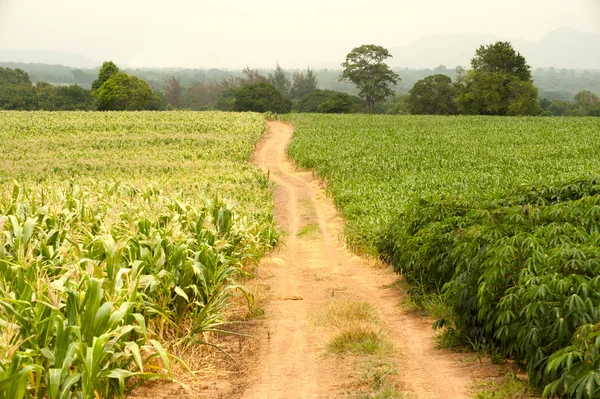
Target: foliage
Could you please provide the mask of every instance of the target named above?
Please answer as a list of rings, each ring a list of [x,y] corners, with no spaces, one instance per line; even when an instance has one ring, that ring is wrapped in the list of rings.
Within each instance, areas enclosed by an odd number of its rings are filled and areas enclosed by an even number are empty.
[[[24,83],[31,84],[31,82],[29,74],[21,69],[17,68],[16,69],[4,68],[0,67],[0,87],[10,85],[16,85]]]
[[[452,115],[458,113],[454,102],[458,92],[457,88],[453,85],[451,80],[447,75],[436,74],[428,77],[417,82],[409,92],[409,96],[407,99],[409,109],[411,114],[425,114]]]
[[[319,105],[326,101],[334,92],[329,90],[323,90],[317,89],[305,95],[294,103],[293,109],[298,112],[317,113]]]
[[[600,379],[600,372],[595,365],[600,364],[600,354],[592,350],[586,355],[580,347],[593,341],[587,335],[594,331],[593,326],[574,335],[583,325],[600,323],[600,261],[600,178],[575,180],[555,186],[523,186],[487,199],[439,199],[423,200],[413,206],[392,225],[381,241],[381,253],[393,264],[396,271],[404,273],[410,282],[421,285],[432,291],[443,292],[448,303],[454,307],[454,324],[473,341],[493,343],[506,355],[526,365],[532,385],[544,386],[560,377],[560,381],[553,384],[561,395],[574,396],[575,391],[587,386],[590,399],[600,384],[590,386],[589,380],[579,381],[583,369],[593,378]],[[576,348],[566,349],[576,337],[584,337],[582,343],[575,343]],[[576,363],[575,358],[591,364]]]
[[[109,111],[126,111],[146,110],[157,110],[161,105],[156,93],[154,93],[146,82],[134,76],[131,76],[121,72],[117,72],[109,77],[94,93],[97,100],[97,106],[98,110]]]
[[[224,91],[221,97],[218,101],[215,107],[217,110],[226,111],[235,111],[235,99],[236,89],[228,89]]]
[[[110,77],[119,72],[119,68],[111,61],[105,61],[100,69],[98,74],[98,78],[92,83],[92,90],[98,90]]]
[[[318,106],[317,111],[319,113],[351,113],[355,112],[355,104],[353,98],[349,94],[336,92],[329,95],[327,99]]]
[[[343,70],[339,81],[348,80],[355,84],[360,91],[359,95],[365,99],[367,112],[372,113],[375,101],[380,101],[392,95],[393,91],[389,87],[389,85],[396,85],[400,78],[397,74],[392,71],[383,61],[391,57],[387,49],[380,46],[374,45],[363,45],[353,49],[346,57],[346,61],[342,64]]]
[[[269,83],[263,82],[261,83],[247,84],[243,86],[235,91],[235,111],[269,112],[283,114],[290,112],[292,103],[291,100],[284,96],[276,87]]]
[[[288,95],[291,87],[291,82],[289,78],[279,64],[278,62],[275,70],[273,73],[269,74],[268,81],[270,83],[278,89],[283,95]]]
[[[394,219],[395,215],[420,198],[435,195],[446,195],[470,197],[509,188],[526,181],[556,181],[571,179],[591,174],[600,169],[600,160],[596,155],[600,150],[600,142],[597,138],[600,127],[600,118],[524,118],[469,116],[447,117],[421,116],[390,116],[293,114],[285,117],[296,126],[294,139],[287,152],[300,167],[315,169],[325,180],[336,205],[346,218],[346,240],[353,248],[374,253],[379,235]]]
[[[493,72],[482,72],[473,70],[468,72],[465,78],[460,83],[460,93],[456,100],[459,112],[464,114],[479,115],[539,115],[541,111],[538,100],[537,88],[529,81],[524,81],[508,74]]]
[[[293,79],[292,84],[290,90],[290,98],[295,99],[299,99],[309,94],[317,89],[317,85],[318,81],[314,70],[307,66],[306,74],[302,71],[295,71],[293,74]]]
[[[63,110],[90,110],[94,109],[94,105],[93,98],[90,92],[76,85],[66,86],[53,86],[46,82],[38,81],[36,85],[37,109],[50,111]]]
[[[467,73],[466,77],[459,77],[458,82],[460,93],[456,100],[460,113],[469,114],[492,115],[538,115],[542,113],[538,100],[538,91],[532,82],[530,68],[525,62],[525,58],[515,51],[509,42],[498,42],[492,45],[482,46],[476,51],[476,55],[471,62],[473,69]]]
[[[36,89],[32,84],[23,82],[24,83],[11,84],[0,86],[0,110],[34,110],[37,108]]]
[[[510,42],[500,42],[480,47],[476,50],[476,55],[471,61],[471,66],[475,71],[493,74],[497,73],[502,74],[511,75],[522,81],[529,81],[532,79],[529,65],[527,65],[525,58],[514,50]]]
[[[218,331],[225,321],[229,297],[240,289],[236,284],[238,275],[276,242],[267,178],[245,162],[265,127],[263,118],[257,114],[193,113],[29,113],[7,112],[0,114],[0,138],[9,148],[0,164],[0,397],[23,398],[104,398],[123,397],[145,379],[170,378],[171,347],[206,342],[206,331]],[[216,192],[236,200],[240,204],[235,207],[216,199]],[[171,341],[166,348],[159,343],[167,336]],[[103,181],[85,179],[90,176]],[[22,183],[13,183],[12,176]]]

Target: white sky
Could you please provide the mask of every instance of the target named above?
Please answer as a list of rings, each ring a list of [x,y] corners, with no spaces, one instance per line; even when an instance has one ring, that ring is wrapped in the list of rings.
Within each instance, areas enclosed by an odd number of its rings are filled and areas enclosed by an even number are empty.
[[[457,33],[489,33],[508,39],[539,40],[552,30],[562,27],[570,27],[589,32],[600,32],[600,0],[326,0],[220,0],[0,0],[0,49],[58,51],[79,53],[99,61],[110,59],[118,63],[131,66],[238,67],[272,67],[277,60],[285,68],[312,66],[325,62],[341,60],[355,46],[372,43],[390,47],[408,44],[420,37],[432,34]]]

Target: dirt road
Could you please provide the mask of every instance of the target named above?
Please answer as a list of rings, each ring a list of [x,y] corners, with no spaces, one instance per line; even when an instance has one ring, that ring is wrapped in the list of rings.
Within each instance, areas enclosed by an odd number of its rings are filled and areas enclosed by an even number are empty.
[[[261,274],[270,288],[271,300],[265,309],[267,320],[260,333],[260,350],[254,379],[243,394],[243,398],[325,398],[342,397],[341,388],[350,376],[329,356],[323,356],[323,335],[312,325],[311,316],[333,297],[346,297],[369,302],[375,306],[397,350],[393,356],[399,368],[400,388],[412,398],[464,398],[471,383],[467,365],[456,360],[455,355],[434,348],[430,323],[402,310],[397,306],[401,299],[397,291],[387,288],[396,277],[386,269],[369,267],[369,262],[348,252],[340,239],[343,225],[330,198],[326,196],[319,181],[312,177],[312,173],[297,171],[285,154],[294,130],[290,125],[279,122],[269,122],[269,130],[254,156],[255,164],[269,173],[275,185],[275,207],[277,222],[285,231],[284,243],[279,250],[261,262]]]

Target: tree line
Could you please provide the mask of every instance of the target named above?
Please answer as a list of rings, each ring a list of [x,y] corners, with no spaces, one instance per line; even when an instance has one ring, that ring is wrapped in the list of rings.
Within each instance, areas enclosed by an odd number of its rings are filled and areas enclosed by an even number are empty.
[[[392,56],[384,47],[373,45],[366,45],[355,48],[348,54],[337,79],[340,90],[320,90],[317,73],[309,67],[302,71],[286,72],[279,64],[269,73],[247,67],[238,75],[217,74],[218,80],[192,84],[173,75],[162,87],[157,88],[135,75],[126,73],[110,61],[103,63],[89,91],[77,85],[57,86],[41,81],[33,85],[28,74],[20,69],[0,68],[0,109],[53,110],[151,110],[178,109],[273,112],[280,113],[297,112],[348,113],[357,112],[403,114],[436,114],[445,115],[468,114],[497,115],[600,116],[600,100],[591,90],[581,90],[572,101],[563,98],[541,98],[533,79],[531,69],[522,55],[515,51],[509,42],[497,42],[477,49],[468,72],[458,66],[454,71],[441,66],[433,71],[439,72],[416,81],[406,94],[399,94],[397,88],[402,82],[401,77],[384,62]]]

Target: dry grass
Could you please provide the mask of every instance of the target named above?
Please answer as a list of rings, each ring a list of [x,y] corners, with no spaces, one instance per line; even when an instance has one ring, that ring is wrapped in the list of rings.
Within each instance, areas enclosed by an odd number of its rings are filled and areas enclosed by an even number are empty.
[[[328,338],[325,346],[326,350],[332,353],[367,354],[384,353],[392,349],[392,345],[387,338],[385,332],[380,326],[380,320],[376,309],[368,302],[345,300],[332,300],[325,305],[322,310],[315,315],[315,325],[328,329]]]

